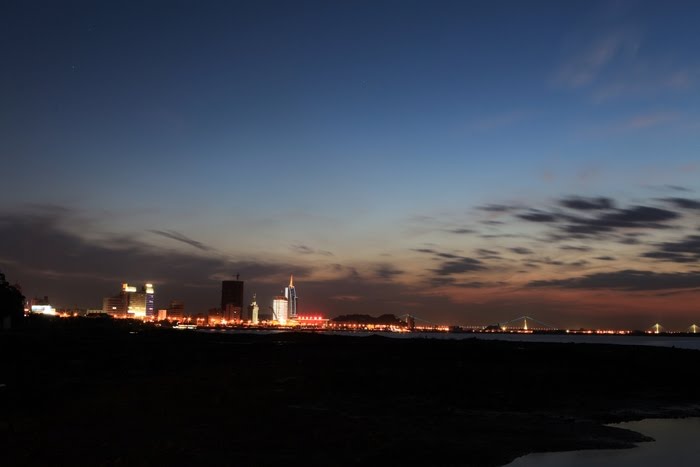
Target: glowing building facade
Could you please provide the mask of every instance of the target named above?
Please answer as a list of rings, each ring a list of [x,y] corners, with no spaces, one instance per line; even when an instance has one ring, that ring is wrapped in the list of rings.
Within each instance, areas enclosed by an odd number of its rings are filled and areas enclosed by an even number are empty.
[[[253,299],[248,308],[249,315],[248,317],[252,323],[253,324],[258,324],[259,320],[259,307],[256,301],[256,294],[254,294]]]
[[[127,283],[123,283],[120,294],[112,297],[105,297],[103,300],[103,312],[118,316],[125,316],[137,318],[154,318],[155,294],[153,284],[145,284],[139,291],[135,286],[131,286]]]
[[[288,321],[289,317],[288,310],[288,299],[284,296],[276,296],[273,300],[273,320],[277,321],[280,325],[286,325]]]
[[[155,309],[155,294],[153,284],[147,283],[142,289],[145,294],[146,304],[146,316],[149,318],[156,318]]]
[[[293,275],[290,275],[290,281],[289,286],[285,288],[285,297],[288,302],[288,319],[297,319],[297,298],[296,291],[295,287],[293,283]]]

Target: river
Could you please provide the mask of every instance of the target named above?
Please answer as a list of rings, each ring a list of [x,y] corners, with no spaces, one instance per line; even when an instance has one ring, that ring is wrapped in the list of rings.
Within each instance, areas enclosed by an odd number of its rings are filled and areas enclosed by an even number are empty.
[[[700,337],[684,336],[652,335],[636,336],[614,335],[553,334],[495,333],[458,333],[436,332],[418,332],[408,333],[357,331],[337,331],[321,330],[316,332],[331,335],[342,335],[358,337],[376,335],[392,338],[425,339],[443,339],[458,340],[467,339],[496,340],[523,342],[561,343],[602,344],[625,345],[636,345],[680,348],[685,349],[700,350]],[[259,330],[248,329],[199,329],[200,332],[223,332],[233,334],[269,334],[287,332],[296,332],[292,330],[270,329]]]
[[[508,467],[651,467],[667,466],[680,467],[697,467],[700,463],[700,418],[686,418],[684,419],[649,419],[610,425],[635,431],[653,438],[657,441],[640,443],[637,448],[616,450],[594,450],[528,454],[513,461]]]

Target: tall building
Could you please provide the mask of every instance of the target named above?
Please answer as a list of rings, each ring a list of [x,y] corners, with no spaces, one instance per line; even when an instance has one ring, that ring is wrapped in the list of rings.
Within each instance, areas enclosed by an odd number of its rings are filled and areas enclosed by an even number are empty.
[[[254,293],[253,299],[249,306],[248,307],[248,316],[252,324],[258,324],[259,320],[259,307],[256,301],[256,294]]]
[[[145,294],[146,298],[146,316],[149,318],[156,318],[155,307],[155,294],[153,284],[149,283],[146,283],[142,290]]]
[[[286,325],[289,317],[288,312],[288,299],[284,296],[275,296],[273,299],[273,320],[277,321],[280,325]]]
[[[167,318],[171,320],[182,320],[185,314],[184,305],[183,301],[179,300],[172,300],[169,305],[167,312]]]
[[[145,284],[139,292],[135,286],[131,286],[127,283],[123,283],[120,294],[110,297],[103,298],[103,312],[106,313],[119,316],[125,316],[137,318],[154,317],[154,289],[152,284]]]
[[[242,317],[243,305],[244,285],[243,281],[238,280],[239,276],[237,275],[235,280],[222,281],[221,309],[223,312],[224,319],[229,322],[234,321],[240,321]]]
[[[290,275],[290,281],[289,286],[285,288],[285,296],[288,301],[288,315],[289,319],[297,319],[297,298],[296,291],[295,287],[293,283],[293,275]]]
[[[102,311],[107,314],[119,316],[126,315],[128,303],[127,303],[125,294],[120,294],[115,296],[109,297],[105,297],[103,300],[103,304]]]

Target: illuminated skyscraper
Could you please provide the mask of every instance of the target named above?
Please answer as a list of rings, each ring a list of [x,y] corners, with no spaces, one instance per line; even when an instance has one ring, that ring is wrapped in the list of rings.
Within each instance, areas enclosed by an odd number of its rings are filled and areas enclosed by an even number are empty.
[[[137,318],[144,318],[146,315],[146,293],[137,291],[136,287],[130,286],[125,282],[122,286],[122,294],[125,294],[127,298],[127,314]]]
[[[288,301],[288,315],[289,319],[297,319],[297,297],[295,287],[293,283],[293,275],[290,275],[290,281],[289,286],[285,288],[285,297]]]
[[[248,317],[252,323],[253,324],[258,324],[259,320],[259,309],[258,305],[256,301],[256,294],[254,293],[253,299],[248,308],[249,314],[248,312]]]
[[[155,313],[154,290],[153,284],[149,283],[146,283],[142,290],[143,293],[145,293],[146,305],[146,317],[150,318],[154,318],[156,317]]]
[[[273,320],[277,321],[280,325],[286,325],[289,317],[288,312],[288,299],[284,296],[275,296],[273,300]]]
[[[154,289],[152,284],[146,284],[139,292],[135,286],[131,286],[127,283],[123,283],[121,291],[119,295],[104,298],[103,303],[103,312],[118,316],[126,316],[136,318],[154,317]]]
[[[222,281],[221,310],[222,310],[224,319],[229,322],[234,321],[240,321],[243,308],[244,282],[238,280],[238,274],[237,276],[237,280]]]

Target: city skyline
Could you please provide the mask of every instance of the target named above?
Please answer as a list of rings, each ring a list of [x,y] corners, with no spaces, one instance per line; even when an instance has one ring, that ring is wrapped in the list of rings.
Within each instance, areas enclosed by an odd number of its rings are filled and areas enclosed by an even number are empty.
[[[700,166],[698,160],[700,109],[700,35],[695,24],[700,4],[622,1],[561,4],[542,2],[491,4],[487,2],[355,2],[351,5],[213,2],[196,6],[178,2],[153,2],[143,6],[73,2],[6,6],[1,30],[9,73],[1,73],[0,154],[12,173],[0,186],[0,270],[29,297],[47,295],[61,305],[94,308],[121,283],[155,284],[157,309],[174,298],[203,311],[219,303],[221,282],[240,274],[246,282],[244,307],[256,292],[264,311],[292,272],[303,289],[303,312],[326,314],[414,314],[444,324],[496,323],[526,314],[565,327],[642,327],[658,322],[680,329],[700,320]]]

